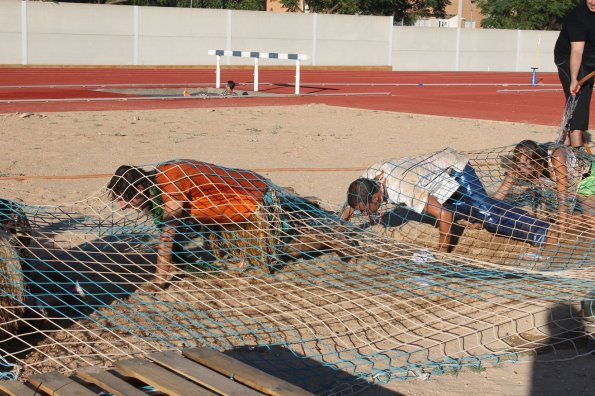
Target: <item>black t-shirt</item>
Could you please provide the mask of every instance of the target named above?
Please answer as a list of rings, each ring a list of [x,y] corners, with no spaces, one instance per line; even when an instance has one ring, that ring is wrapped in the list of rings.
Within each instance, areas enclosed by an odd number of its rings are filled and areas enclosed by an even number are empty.
[[[571,42],[584,41],[585,45],[583,53],[583,63],[591,66],[595,66],[595,12],[591,12],[587,6],[585,0],[582,0],[580,4],[570,11],[565,18],[561,31],[555,45],[554,52],[554,56],[556,65],[569,60],[571,49]]]

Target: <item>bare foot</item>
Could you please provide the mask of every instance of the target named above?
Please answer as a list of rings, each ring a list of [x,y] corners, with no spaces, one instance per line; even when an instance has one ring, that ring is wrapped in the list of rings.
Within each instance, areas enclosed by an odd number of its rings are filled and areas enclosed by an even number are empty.
[[[168,286],[164,283],[154,283],[150,281],[141,286],[138,290],[139,291],[152,294],[155,293],[163,291],[164,287]]]
[[[157,271],[153,278],[139,288],[141,290],[149,293],[153,293],[157,292],[162,291],[168,287],[171,283],[174,276],[173,270],[172,272],[165,272]]]
[[[552,245],[559,244],[560,233],[558,228],[556,224],[552,224],[549,228],[547,232],[545,243],[546,244]]]

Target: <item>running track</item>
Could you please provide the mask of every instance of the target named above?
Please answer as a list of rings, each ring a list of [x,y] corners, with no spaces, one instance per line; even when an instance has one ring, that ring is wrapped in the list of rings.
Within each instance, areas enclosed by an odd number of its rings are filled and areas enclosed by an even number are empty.
[[[329,105],[401,112],[552,125],[559,125],[564,105],[564,99],[556,73],[538,73],[538,85],[531,86],[531,73],[460,72],[406,72],[370,71],[302,70],[302,96],[282,95],[275,97],[249,97],[200,99],[196,97],[173,97],[154,99],[139,96],[116,94],[95,89],[112,86],[140,88],[161,87],[180,87],[180,95],[184,88],[214,86],[215,74],[214,68],[83,68],[0,67],[0,113],[102,110],[153,109],[286,105],[321,103]],[[293,93],[294,70],[261,69],[259,70],[260,92],[287,94]],[[232,80],[240,83],[239,89],[252,90],[252,69],[223,69],[221,81]]]

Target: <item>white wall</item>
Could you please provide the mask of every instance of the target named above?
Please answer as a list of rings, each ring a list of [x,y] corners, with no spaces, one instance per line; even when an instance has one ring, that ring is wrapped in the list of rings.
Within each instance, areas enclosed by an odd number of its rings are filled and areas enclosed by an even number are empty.
[[[339,15],[318,15],[316,54],[316,65],[347,65],[370,66],[388,66],[388,46],[391,33],[389,22],[392,18],[386,17]]]
[[[268,12],[232,11],[232,17],[230,43],[231,48],[217,47],[217,49],[244,50],[267,52],[295,53],[311,55],[312,50],[312,26],[315,18],[313,14],[300,14]],[[292,65],[293,61],[261,59],[258,61],[262,65]],[[254,61],[249,58],[229,58],[227,64],[250,64]],[[311,59],[302,63],[307,65],[311,65]],[[213,64],[212,58],[208,64]]]
[[[554,71],[553,48],[558,32],[392,26],[392,17],[384,17],[241,11],[210,9],[195,9],[43,2],[25,2],[18,0],[0,0],[0,64],[65,65],[214,65],[216,59],[206,53],[210,49],[217,49],[307,54],[311,57],[302,65],[325,66],[390,66],[393,70],[448,71],[528,71],[536,66],[542,71]],[[224,58],[222,64],[243,65],[254,63],[250,58]],[[261,65],[290,65],[291,61],[260,59]]]
[[[0,63],[11,63],[20,64],[23,60],[23,55],[25,58],[27,54],[23,54],[21,16],[22,11],[21,2],[16,0],[12,0],[0,3]]]
[[[26,2],[27,8],[28,64],[131,64],[133,52],[132,7],[119,7],[90,4],[80,4],[41,2]]]
[[[442,28],[394,27],[393,32],[393,70],[415,70],[424,71],[441,70],[445,71],[452,70],[456,70],[455,64],[456,36],[456,29]]]
[[[139,12],[138,23],[139,27],[138,32],[138,64],[143,65],[206,65],[214,63],[214,57],[207,54],[208,49],[220,49],[225,47],[226,37],[227,12],[223,10],[171,8],[163,7],[138,7]],[[123,6],[111,6],[118,9]]]

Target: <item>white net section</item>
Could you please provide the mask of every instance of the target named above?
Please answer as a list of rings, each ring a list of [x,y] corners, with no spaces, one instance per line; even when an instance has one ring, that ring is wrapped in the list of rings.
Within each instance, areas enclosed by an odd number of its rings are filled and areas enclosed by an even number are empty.
[[[594,233],[586,204],[580,209],[570,183],[566,195],[539,178],[515,178],[498,207],[523,209],[526,216],[539,221],[522,237],[509,231],[502,220],[491,229],[487,216],[462,206],[449,208],[455,214],[450,253],[439,252],[436,219],[403,206],[386,203],[378,213],[364,216],[356,212],[348,223],[339,219],[339,206],[307,200],[251,172],[218,167],[198,162],[176,162],[143,168],[149,185],[131,184],[136,190],[116,192],[115,198],[137,199],[141,210],[121,209],[106,190],[74,204],[55,206],[22,205],[2,200],[1,298],[3,378],[26,377],[35,373],[57,370],[67,373],[88,365],[109,367],[116,360],[161,351],[206,346],[230,353],[315,393],[350,393],[368,384],[454,372],[466,366],[476,367],[532,359],[568,359],[590,353],[595,329],[593,311],[595,286]],[[506,177],[521,172],[511,147],[467,153],[470,163],[489,195],[495,194]],[[172,266],[162,287],[153,288],[158,252],[162,255],[171,252]],[[532,237],[546,233],[563,216],[566,225],[553,242]],[[163,238],[165,228],[176,231],[170,245]],[[527,220],[508,208],[517,223]]]

